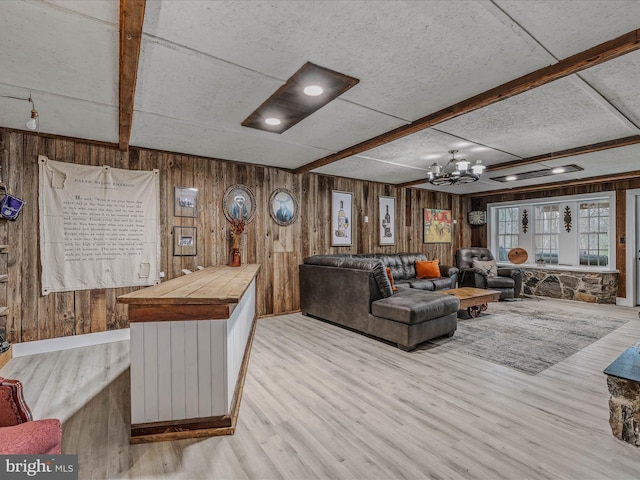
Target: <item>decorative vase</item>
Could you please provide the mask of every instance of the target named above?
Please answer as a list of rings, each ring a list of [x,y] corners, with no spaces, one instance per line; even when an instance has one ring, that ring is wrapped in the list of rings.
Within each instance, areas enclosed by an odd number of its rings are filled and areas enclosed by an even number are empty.
[[[238,267],[241,266],[241,256],[239,248],[234,248],[232,249],[230,266],[234,267]]]
[[[240,236],[236,233],[233,237],[233,242],[231,256],[231,260],[229,265],[234,267],[241,266],[241,256],[239,247],[240,245]]]

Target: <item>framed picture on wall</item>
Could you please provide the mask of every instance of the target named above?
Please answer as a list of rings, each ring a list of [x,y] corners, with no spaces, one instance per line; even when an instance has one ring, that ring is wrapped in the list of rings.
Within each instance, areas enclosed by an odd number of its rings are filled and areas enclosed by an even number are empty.
[[[381,246],[386,245],[396,245],[396,227],[395,197],[380,196],[379,199],[379,242]]]
[[[238,220],[243,219],[245,224],[252,221],[256,212],[256,201],[255,196],[247,186],[239,184],[230,186],[226,191],[223,198],[223,207],[224,215],[230,223],[233,219]]]
[[[431,209],[425,209],[424,210],[423,222],[424,230],[424,243],[451,243],[452,239],[452,215],[451,210]]]
[[[269,209],[271,217],[278,225],[285,226],[293,224],[297,218],[298,214],[298,205],[295,196],[288,190],[284,188],[278,188],[272,192],[269,203]]]
[[[174,216],[181,217],[198,217],[198,189],[185,187],[175,187],[174,194]]]
[[[174,226],[173,236],[174,256],[196,256],[197,252],[197,227],[192,227]]]
[[[349,192],[332,191],[331,227],[332,246],[352,246],[352,200],[353,194]]]

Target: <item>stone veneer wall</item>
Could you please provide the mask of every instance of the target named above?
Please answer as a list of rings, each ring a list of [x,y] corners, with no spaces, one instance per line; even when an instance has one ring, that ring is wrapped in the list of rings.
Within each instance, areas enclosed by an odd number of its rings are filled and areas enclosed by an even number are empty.
[[[616,304],[618,273],[588,272],[557,270],[546,268],[527,269],[523,267],[523,293],[532,295],[605,304]]]

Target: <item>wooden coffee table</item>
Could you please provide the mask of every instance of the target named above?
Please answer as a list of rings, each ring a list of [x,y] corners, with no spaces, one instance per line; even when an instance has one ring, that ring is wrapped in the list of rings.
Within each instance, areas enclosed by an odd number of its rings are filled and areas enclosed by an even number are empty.
[[[489,302],[498,302],[501,291],[481,289],[472,287],[463,287],[449,290],[442,290],[441,293],[449,294],[457,297],[460,301],[460,308],[466,308],[469,315],[474,318],[478,318],[481,312],[487,310]]]

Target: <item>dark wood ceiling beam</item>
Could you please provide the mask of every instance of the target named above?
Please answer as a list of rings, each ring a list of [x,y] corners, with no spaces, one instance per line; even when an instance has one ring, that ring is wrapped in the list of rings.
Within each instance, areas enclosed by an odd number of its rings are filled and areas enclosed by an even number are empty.
[[[120,39],[119,62],[119,150],[128,151],[131,132],[135,93],[141,41],[144,15],[146,0],[120,0]]]
[[[543,162],[566,157],[585,154],[632,145],[640,143],[640,135],[635,135],[627,137],[569,149],[516,160],[488,166],[485,171],[485,175],[489,172]],[[398,187],[404,188],[428,182],[429,178],[420,179],[395,185]]]
[[[543,185],[534,185],[528,186],[507,188],[503,189],[484,192],[466,194],[463,196],[474,198],[498,196],[506,194],[527,193],[548,190],[554,190],[566,187],[580,186],[632,179],[640,178],[640,170],[626,172],[615,174],[611,174],[583,179],[577,179],[573,180],[556,182]]]
[[[298,174],[307,172],[409,135],[464,114],[468,113],[559,79],[634,51],[640,49],[640,28],[626,34],[569,57],[549,66],[542,68],[499,86],[486,91],[410,123],[350,147],[297,168],[293,172]]]

